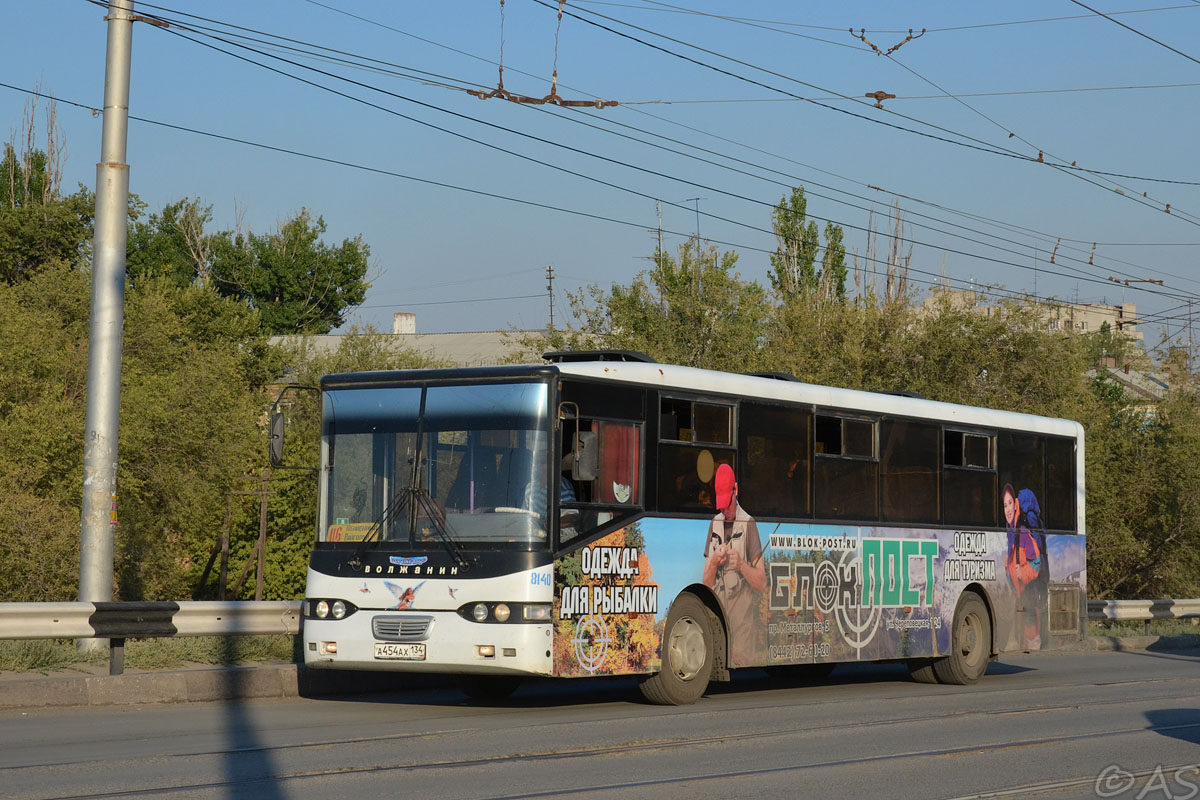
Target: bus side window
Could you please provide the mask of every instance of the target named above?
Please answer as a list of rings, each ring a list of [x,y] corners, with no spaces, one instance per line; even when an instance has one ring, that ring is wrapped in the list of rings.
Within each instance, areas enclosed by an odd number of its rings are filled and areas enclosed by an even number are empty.
[[[999,518],[994,453],[995,438],[993,434],[967,432],[945,428],[943,435],[943,460],[942,483],[943,523],[953,525],[994,526]]]
[[[599,460],[600,466],[597,485],[598,501],[606,504],[641,505],[640,490],[639,458],[641,449],[640,426],[614,423],[599,423]]]
[[[886,420],[881,423],[880,435],[882,502],[882,519],[886,522],[915,522],[933,524],[940,522],[940,505],[938,495],[938,461],[939,426],[915,421],[901,420]]]
[[[740,502],[752,513],[761,516],[810,516],[809,488],[811,464],[812,413],[809,409],[743,401],[739,410],[739,449],[742,471],[738,473]]]
[[[818,518],[858,520],[874,520],[878,518],[878,460],[876,442],[877,424],[872,420],[818,414],[815,427],[814,506]]]
[[[1064,438],[1046,438],[1046,462],[1047,466],[1046,487],[1047,492],[1043,507],[1047,528],[1052,530],[1075,531],[1077,526],[1076,511],[1076,479],[1075,470],[1076,462],[1075,441]]]

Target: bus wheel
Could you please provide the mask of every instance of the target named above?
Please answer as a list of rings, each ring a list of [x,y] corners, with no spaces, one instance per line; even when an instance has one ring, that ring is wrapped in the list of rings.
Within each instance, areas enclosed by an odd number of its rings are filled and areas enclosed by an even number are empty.
[[[911,676],[914,681],[929,684],[935,684],[939,682],[933,667],[935,659],[920,659],[918,660],[910,660],[907,664]]]
[[[950,653],[946,657],[933,662],[932,667],[938,681],[944,684],[966,685],[976,682],[985,672],[990,659],[991,631],[990,618],[985,604],[977,594],[970,592],[963,595],[956,609],[952,628]]]
[[[643,678],[639,686],[643,695],[651,703],[663,705],[681,705],[695,703],[706,692],[712,672],[714,658],[711,612],[695,594],[685,593],[680,595],[672,606],[665,624],[662,645],[662,668],[660,672]]]
[[[459,677],[457,682],[459,690],[470,699],[483,702],[493,702],[503,700],[510,696],[520,685],[522,681],[520,677],[508,676],[463,675]]]

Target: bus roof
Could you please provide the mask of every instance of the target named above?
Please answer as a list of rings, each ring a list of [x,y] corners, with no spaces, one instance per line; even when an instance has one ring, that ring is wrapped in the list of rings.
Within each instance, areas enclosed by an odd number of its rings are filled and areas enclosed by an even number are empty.
[[[321,379],[322,389],[342,387],[391,384],[397,382],[475,379],[487,381],[510,379],[545,379],[555,374],[653,387],[668,393],[708,394],[748,399],[806,404],[848,411],[932,419],[957,426],[1012,429],[1082,439],[1083,427],[1075,421],[936,401],[913,396],[839,388],[771,377],[739,374],[661,363],[604,359],[588,361],[562,360],[552,364],[404,370],[330,374]]]
[[[737,374],[668,364],[605,361],[560,363],[555,366],[564,375],[653,386],[669,394],[673,391],[706,394],[716,394],[763,400],[808,404],[850,411],[935,419],[964,426],[1015,429],[1082,439],[1083,427],[1075,421],[936,401],[913,396],[839,388],[776,378]]]

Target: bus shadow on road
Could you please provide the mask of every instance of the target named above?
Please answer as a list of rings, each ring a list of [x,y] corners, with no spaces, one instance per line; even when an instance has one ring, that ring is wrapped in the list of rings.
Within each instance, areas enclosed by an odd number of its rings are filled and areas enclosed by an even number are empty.
[[[1200,744],[1200,709],[1192,708],[1181,708],[1179,709],[1170,709],[1152,710],[1145,713],[1150,729],[1163,736],[1176,739],[1193,744]]]
[[[582,678],[532,678],[527,680],[510,696],[492,701],[468,698],[455,685],[454,679],[448,676],[418,675],[388,675],[377,673],[369,685],[356,692],[345,686],[334,692],[301,692],[305,697],[326,702],[381,704],[518,709],[603,704],[648,705],[638,690],[637,678],[629,676]],[[807,671],[772,668],[746,668],[733,671],[730,681],[710,684],[707,697],[772,691],[845,686],[913,684],[904,662],[870,662],[858,664],[839,664],[831,674],[818,677]],[[989,666],[985,677],[1015,675],[1037,669],[994,661]]]

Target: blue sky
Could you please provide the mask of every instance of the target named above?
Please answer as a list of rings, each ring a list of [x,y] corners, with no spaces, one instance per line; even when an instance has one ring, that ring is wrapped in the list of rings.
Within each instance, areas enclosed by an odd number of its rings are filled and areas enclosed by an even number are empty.
[[[365,0],[164,0],[135,8],[194,26],[221,27],[184,13],[234,25],[260,40],[271,34],[377,61],[369,71],[249,41],[244,44],[358,82],[350,83],[180,29],[135,25],[130,113],[137,117],[421,179],[416,181],[132,121],[129,144],[132,189],[153,209],[188,195],[213,204],[214,228],[270,229],[303,206],[325,217],[330,242],[361,234],[373,251],[372,290],[350,321],[389,330],[393,311],[416,312],[419,332],[541,327],[548,321],[545,266],[556,266],[556,322],[562,323],[567,289],[627,282],[647,266],[657,239],[656,199],[661,200],[663,243],[671,251],[695,231],[739,253],[742,277],[767,282],[771,206],[794,184],[807,187],[810,214],[845,226],[847,247],[870,270],[863,228],[898,199],[913,242],[912,279],[992,286],[1083,302],[1136,302],[1140,313],[1179,334],[1189,298],[1200,298],[1200,160],[1196,153],[1200,83],[1200,1],[1086,2],[1137,33],[1067,0],[1002,4],[858,2],[796,4],[753,0],[571,2],[559,27],[553,2],[506,0],[502,19],[505,89],[538,98],[549,92],[556,47],[560,97],[617,100],[615,108],[564,109],[476,99],[460,89],[495,86],[502,41],[500,0],[424,3]],[[83,0],[43,0],[7,8],[0,83],[54,93],[67,149],[66,184],[94,184],[101,120],[68,102],[102,106],[105,37],[104,10]],[[374,104],[369,107],[174,35],[198,39]],[[0,86],[0,120],[17,130],[29,96]],[[887,56],[876,55],[849,27],[884,51],[923,28],[928,31]],[[1060,170],[1034,160],[1041,151],[1045,162],[1068,163],[1128,178]],[[878,109],[862,95],[878,89],[899,96]],[[1146,328],[1149,344],[1157,343],[1162,327]],[[1165,282],[1119,284],[1107,278]]]

